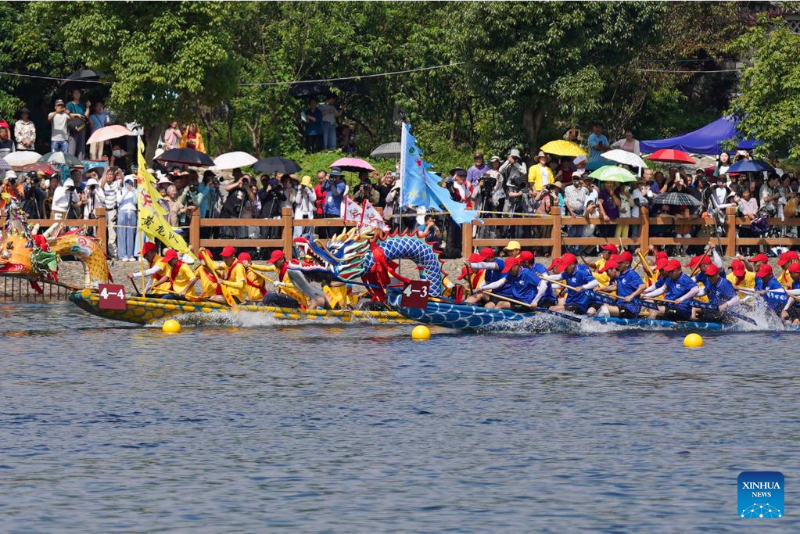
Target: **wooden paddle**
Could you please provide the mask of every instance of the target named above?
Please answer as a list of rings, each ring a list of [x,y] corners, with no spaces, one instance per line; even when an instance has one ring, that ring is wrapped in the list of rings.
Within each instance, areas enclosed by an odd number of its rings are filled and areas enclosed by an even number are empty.
[[[222,284],[216,274],[215,270],[216,266],[208,255],[207,251],[201,250],[200,256],[209,271],[209,274],[218,285],[225,300],[234,312],[238,312],[238,307],[228,288]]]
[[[581,323],[583,318],[543,308],[534,307],[527,303],[497,294],[490,291],[485,291],[483,292],[501,300],[504,300],[530,309],[534,312],[540,312],[557,316],[577,323]]]

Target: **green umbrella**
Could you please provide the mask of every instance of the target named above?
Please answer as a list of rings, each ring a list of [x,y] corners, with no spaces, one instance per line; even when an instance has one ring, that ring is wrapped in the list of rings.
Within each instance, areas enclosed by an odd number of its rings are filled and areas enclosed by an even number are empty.
[[[605,165],[594,171],[589,176],[600,181],[606,181],[623,183],[630,182],[637,182],[637,177],[629,171],[620,167],[612,165]]]

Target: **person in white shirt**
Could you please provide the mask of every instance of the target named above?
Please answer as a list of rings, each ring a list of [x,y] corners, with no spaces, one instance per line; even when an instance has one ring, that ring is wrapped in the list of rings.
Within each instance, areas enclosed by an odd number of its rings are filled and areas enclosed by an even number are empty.
[[[317,197],[311,182],[311,177],[307,175],[303,176],[295,195],[295,200],[294,219],[313,219],[316,208],[315,204]],[[293,233],[294,238],[299,237],[313,229],[309,227],[295,226]]]
[[[105,206],[105,196],[101,187],[99,187],[99,183],[96,178],[92,177],[87,180],[85,189],[82,195],[83,205],[83,219],[96,219],[97,217],[96,209]]]
[[[118,214],[117,218],[118,224],[117,232],[118,240],[118,257],[123,261],[130,262],[135,261],[135,251],[137,224],[137,191],[135,187],[136,179],[134,175],[127,175],[123,181],[123,187],[116,191],[117,198]]]
[[[14,125],[14,134],[17,144],[17,150],[23,150],[30,151],[34,149],[34,147],[36,136],[36,129],[34,123],[29,120],[30,112],[27,107],[23,107],[20,111],[20,119]]]
[[[631,130],[626,130],[624,138],[618,140],[611,145],[610,149],[619,149],[636,154],[640,154],[640,142],[634,138],[633,134]]]
[[[67,214],[71,206],[76,207],[80,204],[80,199],[75,189],[74,181],[69,177],[64,183],[56,188],[53,194],[52,208],[51,209],[52,218],[56,220],[62,220],[67,218]]]
[[[107,248],[110,257],[117,257],[117,233],[116,229],[118,212],[117,211],[118,194],[122,187],[122,171],[118,169],[107,168],[103,176],[100,181],[100,186],[104,195],[108,233]]]
[[[329,95],[323,104],[318,105],[318,109],[322,112],[322,123],[321,123],[323,139],[322,150],[335,150],[337,142],[336,130],[337,120],[344,114],[344,108],[337,109],[335,104],[337,97],[334,95]]]

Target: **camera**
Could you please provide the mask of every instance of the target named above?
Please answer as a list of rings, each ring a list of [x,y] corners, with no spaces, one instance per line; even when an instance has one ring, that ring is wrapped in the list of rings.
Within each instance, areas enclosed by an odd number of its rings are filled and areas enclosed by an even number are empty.
[[[493,177],[489,176],[485,176],[481,178],[482,185],[482,189],[487,191],[491,191],[495,188],[497,183],[497,179]]]

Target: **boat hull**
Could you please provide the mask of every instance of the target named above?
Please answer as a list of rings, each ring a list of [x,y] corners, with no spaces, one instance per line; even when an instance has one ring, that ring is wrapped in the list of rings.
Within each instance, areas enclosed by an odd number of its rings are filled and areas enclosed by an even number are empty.
[[[195,302],[129,296],[125,298],[126,310],[101,309],[99,305],[99,295],[89,290],[68,293],[69,300],[88,313],[108,319],[136,324],[144,325],[160,321],[174,316],[186,314],[200,314],[231,313],[231,308],[223,304],[205,301]],[[329,319],[345,322],[371,322],[401,324],[407,324],[413,321],[394,311],[362,311],[340,310],[305,310],[256,305],[239,305],[237,310],[267,314],[278,319],[295,320],[314,322]]]

